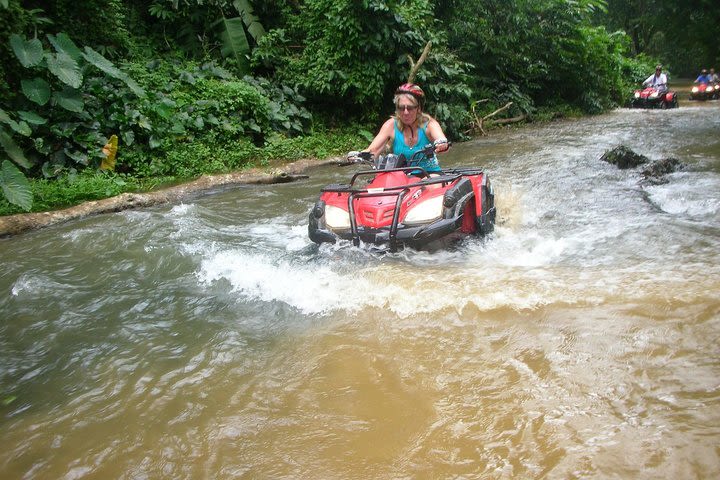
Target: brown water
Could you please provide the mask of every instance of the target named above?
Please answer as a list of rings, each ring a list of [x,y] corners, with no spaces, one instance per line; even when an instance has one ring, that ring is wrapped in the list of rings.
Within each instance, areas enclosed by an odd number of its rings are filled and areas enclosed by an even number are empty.
[[[99,216],[0,241],[0,477],[4,479],[215,478],[389,479],[422,478],[718,478],[720,474],[720,103],[691,104],[681,97],[681,108],[669,111],[618,110],[601,116],[503,132],[456,146],[441,159],[444,165],[482,165],[494,181],[500,213],[495,233],[486,241],[472,240],[449,252],[380,254],[346,245],[316,247],[307,239],[306,216],[322,185],[345,180],[348,169],[318,168],[303,183],[228,189],[178,205]],[[674,155],[686,165],[660,185],[643,187],[637,170],[621,171],[598,160],[605,151],[621,143],[654,160]]]

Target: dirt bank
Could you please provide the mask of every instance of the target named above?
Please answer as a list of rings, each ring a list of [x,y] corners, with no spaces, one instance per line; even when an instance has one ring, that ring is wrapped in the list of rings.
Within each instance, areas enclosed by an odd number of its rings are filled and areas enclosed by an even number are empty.
[[[303,173],[310,167],[338,163],[339,157],[322,160],[314,160],[306,159],[283,165],[279,168],[256,168],[228,174],[203,176],[194,181],[155,191],[144,193],[126,193],[102,200],[86,202],[82,204],[56,211],[22,214],[0,217],[0,237],[6,237],[88,216],[179,201],[191,196],[201,194],[216,187],[240,184],[270,184],[291,182],[301,178],[308,178]]]

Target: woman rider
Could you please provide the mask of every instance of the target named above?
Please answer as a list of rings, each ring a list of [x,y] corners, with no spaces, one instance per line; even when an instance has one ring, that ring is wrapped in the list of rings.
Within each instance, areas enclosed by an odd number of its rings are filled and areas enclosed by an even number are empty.
[[[449,147],[446,137],[439,123],[423,111],[425,96],[424,92],[417,84],[405,83],[396,90],[393,101],[396,109],[396,114],[386,121],[381,127],[379,132],[365,151],[371,152],[375,156],[379,155],[386,146],[390,146],[393,154],[404,155],[408,161],[416,151],[421,150],[430,143],[435,144],[437,153],[446,151]],[[441,171],[436,155],[422,159],[417,165],[429,173],[437,173]]]

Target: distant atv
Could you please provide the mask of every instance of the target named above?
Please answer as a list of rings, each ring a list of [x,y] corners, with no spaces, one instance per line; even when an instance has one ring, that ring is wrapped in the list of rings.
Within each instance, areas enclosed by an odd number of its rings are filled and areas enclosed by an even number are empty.
[[[690,96],[690,100],[698,100],[702,101],[720,98],[720,84],[714,83],[701,83],[692,87]]]
[[[668,90],[664,92],[661,92],[657,89],[653,87],[646,87],[646,88],[635,90],[633,98],[631,101],[631,108],[658,108],[662,109],[673,108],[678,108],[678,101],[676,92]]]

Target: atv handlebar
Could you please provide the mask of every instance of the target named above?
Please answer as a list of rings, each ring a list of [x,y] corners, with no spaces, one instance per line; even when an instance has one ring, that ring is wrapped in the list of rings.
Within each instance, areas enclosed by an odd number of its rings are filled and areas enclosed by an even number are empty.
[[[352,151],[347,154],[347,164],[358,163],[369,163],[373,162],[373,153],[366,151]]]
[[[442,151],[446,151],[450,148],[451,143],[444,139],[442,140],[437,140],[427,145],[420,150],[414,153],[408,161],[408,165],[412,166],[413,162],[417,162],[421,161],[423,157],[429,157],[435,154],[438,146],[443,145],[447,145],[447,148]]]
[[[434,155],[439,145],[447,145],[446,151],[452,144],[446,140],[438,140],[427,145],[413,154],[406,162],[408,166],[419,163],[424,158]],[[347,162],[338,164],[341,166],[345,166],[357,163],[375,164],[375,160],[374,156],[371,152],[365,151],[352,151],[347,153]]]

